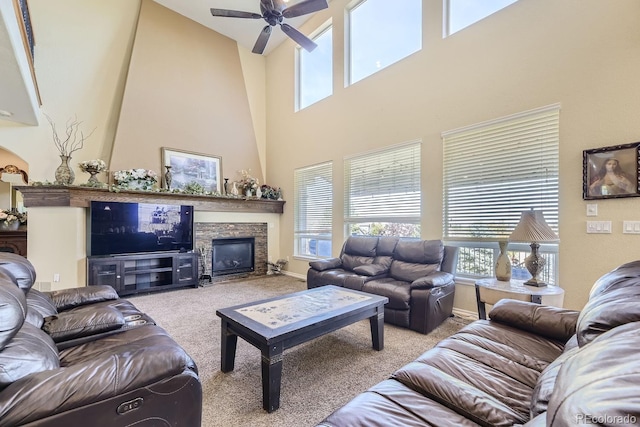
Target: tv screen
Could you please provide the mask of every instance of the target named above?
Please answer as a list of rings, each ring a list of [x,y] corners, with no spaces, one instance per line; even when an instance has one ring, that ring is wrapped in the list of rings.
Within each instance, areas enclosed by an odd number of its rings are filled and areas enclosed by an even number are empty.
[[[90,211],[88,252],[91,256],[164,251],[177,251],[184,252],[193,250],[193,206],[150,203],[132,203],[92,201]]]

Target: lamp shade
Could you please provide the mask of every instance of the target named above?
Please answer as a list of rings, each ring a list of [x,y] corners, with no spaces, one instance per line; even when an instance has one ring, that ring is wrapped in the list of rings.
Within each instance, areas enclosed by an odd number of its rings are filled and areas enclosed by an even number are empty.
[[[532,210],[522,212],[522,215],[520,221],[515,228],[510,236],[509,240],[513,242],[556,242],[560,240],[557,235],[546,222],[543,213],[540,211],[536,211]]]

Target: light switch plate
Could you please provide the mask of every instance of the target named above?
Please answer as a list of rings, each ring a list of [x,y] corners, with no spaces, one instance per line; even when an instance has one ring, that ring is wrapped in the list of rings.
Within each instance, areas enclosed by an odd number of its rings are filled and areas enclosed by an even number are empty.
[[[640,221],[623,221],[623,234],[640,234]]]
[[[608,234],[612,233],[611,221],[587,221],[587,230],[586,230],[588,234]]]
[[[589,216],[597,216],[598,214],[598,205],[596,204],[587,204],[586,207],[586,215]]]

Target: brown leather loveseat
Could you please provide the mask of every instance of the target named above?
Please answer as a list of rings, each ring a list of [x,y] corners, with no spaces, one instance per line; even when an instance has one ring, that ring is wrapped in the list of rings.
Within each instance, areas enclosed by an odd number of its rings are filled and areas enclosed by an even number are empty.
[[[600,278],[592,287],[589,301],[581,312],[510,300],[499,300],[490,313],[490,320],[475,321],[394,373],[389,378],[356,397],[318,424],[323,427],[430,426],[501,426],[524,425],[530,427],[588,425],[640,425],[640,357],[640,260],[621,266]]]
[[[325,259],[309,262],[310,267],[307,273],[307,287],[311,288],[327,285],[336,285],[387,297],[389,301],[385,306],[385,322],[408,328],[426,334],[433,330],[452,314],[455,287],[454,278],[458,248],[446,246],[439,240],[404,239],[392,237],[351,236],[345,242],[338,258]]]
[[[0,426],[145,426],[200,426],[202,409],[202,390],[195,363],[185,351],[161,328],[128,301],[117,298],[117,294],[106,287],[89,287],[44,293],[31,288],[35,281],[35,270],[27,260],[14,254],[0,254]]]

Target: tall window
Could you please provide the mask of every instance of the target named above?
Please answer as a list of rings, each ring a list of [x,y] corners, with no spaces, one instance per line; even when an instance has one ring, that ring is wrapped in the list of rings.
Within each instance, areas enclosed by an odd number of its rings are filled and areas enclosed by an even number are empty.
[[[332,184],[332,161],[321,164],[294,170],[294,255],[304,257],[331,257],[332,253],[331,241],[332,235],[332,205],[333,201]]]
[[[420,183],[420,142],[413,142],[378,151],[345,159],[345,225],[347,229],[347,235],[391,235],[405,237],[420,237],[421,190]]]
[[[330,25],[321,30],[317,36],[313,37],[313,41],[317,44],[317,48],[310,53],[302,48],[297,48],[298,68],[298,90],[297,109],[301,110],[331,95],[333,90],[333,72],[332,49],[332,26]]]
[[[445,0],[445,6],[446,21],[445,36],[450,35],[473,24],[498,11],[516,2],[518,0]]]
[[[521,212],[532,208],[543,212],[548,224],[557,232],[558,223],[559,127],[559,105],[554,105],[443,134],[444,148],[444,238],[461,247],[458,268],[458,274],[476,277],[493,275],[494,258],[497,254],[497,239],[507,239],[521,217]],[[512,276],[517,279],[528,279],[523,263],[530,250],[528,245],[509,243],[509,254],[514,265]],[[554,284],[557,267],[557,245],[542,245],[541,251],[547,260],[547,266],[545,280]]]
[[[422,49],[422,0],[403,0],[399,1],[379,0],[364,0],[349,10],[349,64],[350,68],[349,83],[352,84]]]

